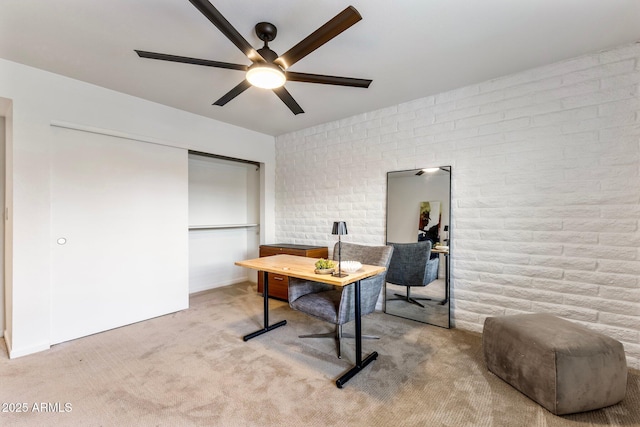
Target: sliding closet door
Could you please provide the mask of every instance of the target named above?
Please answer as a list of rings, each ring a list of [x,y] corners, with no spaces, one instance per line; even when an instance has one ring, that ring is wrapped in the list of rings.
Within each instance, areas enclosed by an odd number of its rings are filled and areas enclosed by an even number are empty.
[[[188,308],[188,167],[186,150],[122,138],[54,127],[52,146],[52,237],[52,343],[57,343]]]

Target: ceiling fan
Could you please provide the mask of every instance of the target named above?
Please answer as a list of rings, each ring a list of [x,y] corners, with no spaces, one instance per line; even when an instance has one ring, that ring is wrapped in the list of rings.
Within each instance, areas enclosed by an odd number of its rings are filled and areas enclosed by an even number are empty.
[[[245,79],[215,102],[212,105],[223,106],[250,87],[255,86],[273,90],[294,114],[305,113],[300,106],[283,86],[286,81],[291,81],[368,88],[373,80],[304,73],[288,71],[288,68],[356,23],[363,18],[352,5],[346,8],[282,55],[278,56],[267,44],[276,38],[277,30],[273,24],[266,22],[256,24],[255,31],[259,39],[264,42],[264,46],[256,51],[208,0],[188,0],[252,61],[251,66],[138,50],[134,50],[140,57],[161,60],[237,70],[246,72]]]

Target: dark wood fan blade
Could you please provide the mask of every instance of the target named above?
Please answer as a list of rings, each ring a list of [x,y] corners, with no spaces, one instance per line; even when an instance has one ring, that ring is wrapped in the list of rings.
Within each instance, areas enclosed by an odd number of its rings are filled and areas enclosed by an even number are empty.
[[[303,73],[293,72],[287,71],[286,74],[287,81],[293,81],[310,83],[329,84],[334,85],[355,87],[364,88],[368,88],[372,81],[373,80],[356,78],[322,75]]]
[[[208,0],[188,0],[210,21],[235,45],[252,61],[264,61],[260,54],[258,53],[226,19]]]
[[[223,106],[230,101],[243,92],[252,85],[245,79],[235,87],[228,92],[219,99],[212,104],[214,105]]]
[[[243,65],[209,60],[194,58],[159,53],[139,50],[135,50],[139,57],[145,58],[169,61],[183,63],[198,65],[237,70],[243,71],[247,71],[248,67],[249,66]]]
[[[286,69],[338,35],[362,19],[361,15],[353,6],[349,6],[337,15],[286,52],[274,61],[285,69]]]
[[[276,95],[284,102],[293,113],[295,115],[299,114],[304,112],[300,106],[293,98],[287,90],[284,87],[274,88],[273,90]]]

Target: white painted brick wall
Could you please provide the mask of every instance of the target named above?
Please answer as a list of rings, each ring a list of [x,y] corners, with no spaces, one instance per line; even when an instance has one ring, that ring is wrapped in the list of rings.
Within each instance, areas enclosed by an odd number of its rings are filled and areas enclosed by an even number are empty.
[[[334,245],[330,231],[333,220],[347,220],[349,233],[344,240],[367,244],[385,244],[386,172],[442,165],[452,165],[452,317],[456,327],[480,332],[487,316],[543,311],[554,313],[620,340],[625,346],[629,367],[640,368],[640,44],[632,44],[458,89],[277,137],[276,205],[277,239],[302,244]]]

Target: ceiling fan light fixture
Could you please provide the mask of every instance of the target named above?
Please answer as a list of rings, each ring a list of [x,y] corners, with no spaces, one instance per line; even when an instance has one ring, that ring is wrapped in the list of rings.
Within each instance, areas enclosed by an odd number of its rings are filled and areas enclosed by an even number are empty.
[[[274,64],[264,63],[256,63],[251,65],[246,74],[246,79],[254,86],[266,89],[272,89],[280,87],[284,85],[286,81],[285,75],[282,69],[278,66]]]
[[[353,6],[349,6],[332,18],[280,56],[268,47],[268,43],[273,41],[277,34],[277,28],[269,22],[258,22],[254,27],[256,36],[265,43],[262,48],[256,49],[231,25],[209,0],[188,0],[207,19],[252,62],[250,66],[232,63],[152,52],[135,50],[139,57],[174,62],[190,64],[241,71],[245,72],[245,78],[234,87],[215,101],[212,105],[223,106],[252,86],[271,89],[289,109],[295,115],[305,112],[291,95],[283,86],[287,80],[308,83],[368,88],[373,80],[356,78],[284,71],[361,20],[362,16]]]

